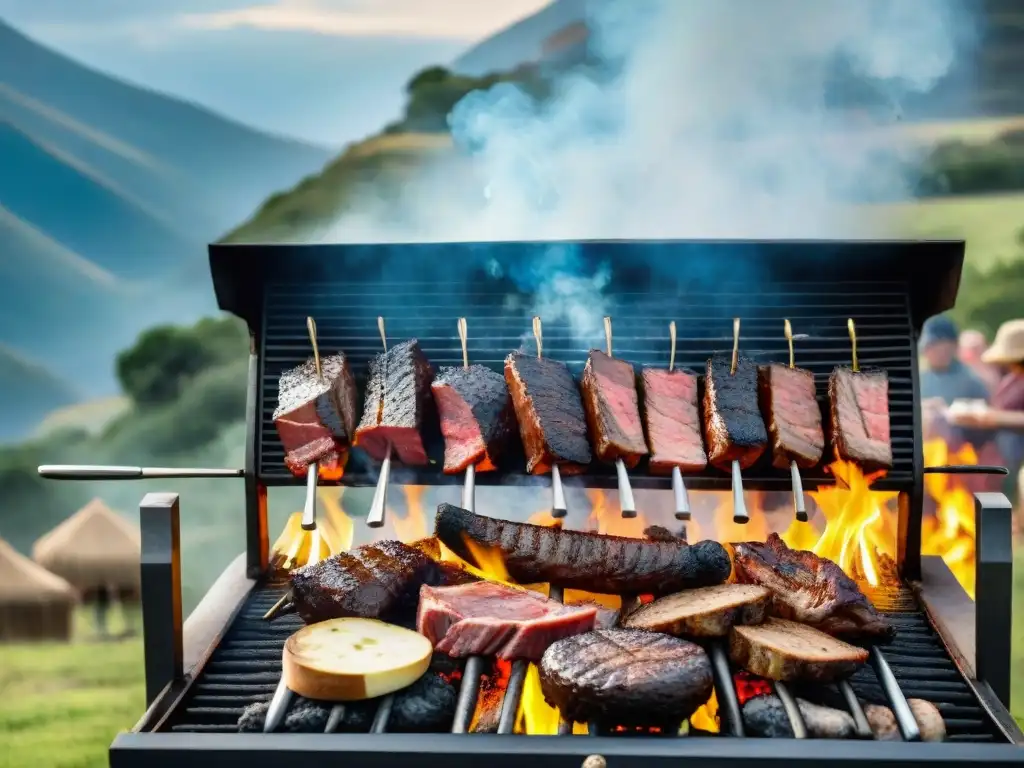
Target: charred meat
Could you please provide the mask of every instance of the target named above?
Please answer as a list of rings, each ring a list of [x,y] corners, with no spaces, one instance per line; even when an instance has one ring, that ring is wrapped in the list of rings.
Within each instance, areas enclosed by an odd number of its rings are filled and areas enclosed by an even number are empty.
[[[836,563],[807,551],[790,549],[776,533],[771,533],[766,542],[746,542],[733,544],[736,580],[740,583],[761,585],[772,592],[771,613],[775,616],[805,623],[830,635],[856,641],[871,641],[886,642],[894,636],[894,629],[878,612],[852,579]]]
[[[559,361],[513,353],[506,358],[504,374],[513,403],[527,459],[527,472],[537,474],[547,473],[556,462],[564,474],[580,473],[592,460],[583,405],[575,381],[567,366]]]
[[[704,427],[709,461],[713,466],[728,471],[733,461],[739,461],[742,470],[748,468],[760,458],[767,446],[768,436],[758,405],[758,373],[756,364],[748,358],[739,355],[735,373],[731,373],[731,356],[715,355],[707,363],[704,400]]]
[[[452,587],[421,587],[416,631],[430,639],[437,651],[461,658],[473,655],[492,656],[508,660],[520,659],[539,660],[544,651],[555,641],[593,629],[598,611],[594,607],[564,605],[534,592],[490,582],[478,582]]]
[[[548,704],[559,709],[562,716],[571,721],[626,726],[663,726],[675,729],[709,699],[713,686],[711,662],[703,649],[698,645],[666,635],[634,629],[599,630],[558,641],[546,650],[540,664],[541,690]]]
[[[831,415],[830,420],[831,438],[836,459],[853,462],[866,472],[891,469],[893,463],[890,430],[888,391],[888,378],[885,371],[856,371],[843,367],[837,367],[830,376],[828,391]]]
[[[515,429],[515,418],[511,398],[502,375],[483,365],[473,365],[467,368],[457,367],[441,367],[431,387],[440,418],[441,430],[445,441],[444,470],[445,474],[459,474],[474,465],[480,471],[494,470]]]
[[[850,676],[868,660],[869,652],[865,649],[851,645],[801,623],[771,617],[762,624],[733,627],[729,635],[729,658],[737,665],[758,676],[780,681],[801,681],[819,683],[827,683]]]
[[[279,379],[278,404],[272,416],[284,449],[286,466],[295,474],[302,475],[311,462],[337,463],[341,460],[338,455],[346,450],[353,438],[357,416],[358,396],[355,380],[347,357],[340,353],[321,358],[322,379],[317,373],[315,360],[311,358],[304,363],[283,373]]]
[[[728,554],[721,544],[710,540],[691,545],[679,541],[652,541],[512,522],[487,517],[447,504],[440,504],[436,517],[436,535],[443,543],[468,562],[476,562],[467,542],[498,550],[512,579],[521,584],[541,583],[605,594],[667,594],[685,589],[722,583],[730,576],[731,566]]]
[[[636,609],[623,620],[623,626],[685,637],[726,637],[733,626],[764,622],[770,602],[771,593],[767,589],[754,585],[722,584],[714,586],[688,590],[659,598]]]
[[[600,461],[612,463],[620,458],[628,468],[633,468],[647,452],[639,410],[634,368],[630,363],[609,356],[598,350],[591,350],[580,383],[583,405],[591,439],[596,456]]]
[[[700,472],[707,466],[707,457],[704,447],[698,404],[698,383],[696,375],[687,371],[644,368],[641,377],[643,396],[643,415],[648,447],[650,452],[649,469],[652,474],[669,474],[676,465],[684,472]]]
[[[813,372],[799,368],[792,368],[779,364],[772,364],[759,368],[759,395],[761,411],[770,437],[773,466],[780,469],[788,469],[792,460],[801,468],[811,468],[820,463],[824,450],[824,437],[820,408],[817,401]]]
[[[356,445],[364,449],[372,458],[381,461],[388,456],[389,445],[400,462],[410,466],[421,466],[428,463],[422,432],[432,423],[435,411],[431,390],[434,371],[414,338],[396,345],[375,357],[369,365],[363,416],[356,430]]]

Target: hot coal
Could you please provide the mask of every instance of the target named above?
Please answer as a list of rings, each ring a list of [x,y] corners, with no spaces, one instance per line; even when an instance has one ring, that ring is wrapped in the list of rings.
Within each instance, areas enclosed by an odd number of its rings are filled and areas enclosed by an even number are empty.
[[[704,401],[704,431],[709,463],[728,472],[733,461],[738,461],[742,469],[750,468],[761,456],[768,444],[768,435],[760,412],[758,398],[758,373],[756,364],[748,358],[739,355],[735,373],[731,373],[731,356],[715,355],[707,361]]]
[[[486,471],[496,468],[516,428],[515,415],[505,379],[502,375],[483,365],[474,365],[467,367],[441,367],[432,385],[433,396],[439,412],[441,429],[445,442],[444,473],[457,474],[474,465],[478,471]]]
[[[828,391],[830,406],[830,420],[831,438],[836,459],[854,462],[866,472],[892,468],[893,461],[890,431],[888,392],[888,377],[885,371],[864,371],[856,372],[848,368],[837,367],[830,376]]]
[[[707,466],[707,459],[702,436],[702,428],[698,405],[698,383],[696,374],[679,369],[671,371],[653,368],[643,368],[641,377],[643,396],[643,414],[648,446],[650,453],[649,468],[652,474],[669,474],[676,465],[684,472],[700,472]]]
[[[620,458],[628,469],[634,467],[647,452],[640,415],[635,373],[632,365],[625,361],[614,358],[598,350],[591,350],[581,378],[582,399],[590,436],[596,457],[602,462],[613,463]]]
[[[774,695],[759,695],[748,700],[742,707],[742,716],[747,733],[751,736],[767,738],[793,738],[794,734],[790,720],[780,699]],[[797,702],[810,738],[831,739],[853,738],[856,734],[856,725],[851,715],[844,711],[827,707],[820,706],[798,698]]]
[[[772,463],[776,468],[787,469],[794,460],[800,468],[811,468],[820,463],[824,450],[824,436],[820,409],[816,396],[814,376],[811,371],[778,364],[772,364],[759,368],[759,394],[761,411],[769,433],[772,451]]]

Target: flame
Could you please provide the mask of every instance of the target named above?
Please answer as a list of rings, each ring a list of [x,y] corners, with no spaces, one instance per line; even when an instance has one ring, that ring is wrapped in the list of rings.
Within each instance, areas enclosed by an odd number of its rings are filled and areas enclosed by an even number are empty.
[[[296,568],[318,562],[333,554],[350,549],[354,538],[354,524],[341,505],[344,489],[325,489],[318,489],[319,511],[316,530],[306,531],[301,528],[302,512],[295,512],[289,515],[283,530],[271,548],[271,570],[279,574],[286,573]]]
[[[428,525],[425,509],[424,496],[428,486],[403,486],[402,493],[405,503],[406,515],[400,515],[391,506],[387,506],[385,518],[393,531],[394,537],[403,542],[411,542],[427,538],[432,535],[433,525]]]
[[[935,514],[926,516],[922,522],[922,554],[941,556],[966,592],[973,598],[975,593],[976,566],[975,561],[975,542],[976,538],[974,500],[972,493],[966,486],[962,477],[927,473],[924,478],[926,492],[936,504]],[[978,465],[977,451],[969,443],[954,451],[940,438],[925,441],[923,448],[925,466],[958,465]]]
[[[583,528],[602,534],[633,538],[643,538],[645,529],[650,525],[643,513],[639,513],[633,518],[623,518],[617,506],[611,503],[611,495],[601,490],[593,489],[586,492],[587,497],[590,502],[591,511]]]

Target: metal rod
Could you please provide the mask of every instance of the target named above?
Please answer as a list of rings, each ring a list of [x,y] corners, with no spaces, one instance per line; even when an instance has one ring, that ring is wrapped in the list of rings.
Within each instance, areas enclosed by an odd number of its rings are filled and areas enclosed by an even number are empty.
[[[564,602],[564,591],[562,587],[549,586],[549,598],[556,601],[560,602]]]
[[[42,478],[62,480],[131,480],[155,478],[240,478],[245,476],[245,469],[213,468],[177,468],[89,465],[39,465],[37,471]]]
[[[742,475],[740,465],[738,460],[732,461],[732,486],[734,511],[733,515],[735,523],[742,524],[749,522],[749,517],[745,505]]]
[[[451,733],[463,734],[468,732],[476,706],[480,683],[484,668],[484,658],[479,656],[472,656],[467,659],[464,669]]]
[[[282,676],[279,682],[270,703],[265,720],[263,733],[271,733],[277,730],[282,723],[293,698],[294,694],[287,686]]]
[[[557,463],[552,464],[552,508],[551,513],[553,518],[564,518],[567,514],[567,507],[559,468]]]
[[[733,737],[745,737],[742,715],[726,649],[722,641],[716,641],[711,643],[708,650],[712,666],[715,691],[721,719]]]
[[[389,694],[382,699],[379,705],[369,732],[378,734],[386,732],[388,722],[393,708],[394,700],[394,694]]]
[[[371,528],[383,527],[387,500],[387,488],[389,481],[392,448],[390,442],[387,445],[387,452],[382,464],[377,484],[366,523]]]
[[[572,735],[573,733],[574,724],[566,720],[560,716],[557,733],[561,736]]]
[[[873,739],[874,735],[862,706],[857,696],[848,680],[843,680],[838,683],[839,690],[844,699],[847,708],[854,720],[858,738],[867,739]]]
[[[618,482],[619,494],[621,513],[622,518],[636,518],[637,512],[628,473],[623,460],[619,457],[615,463]]]
[[[870,661],[884,693],[893,712],[904,740],[910,742],[920,741],[921,736],[920,729],[905,697],[887,661],[879,648],[875,646],[870,649]]]
[[[925,467],[922,471],[926,474],[955,474],[959,475],[963,474],[970,475],[974,474],[995,475],[1000,475],[1005,476],[1009,474],[1009,470],[1005,467],[990,465],[946,465],[942,466]]]
[[[808,517],[802,482],[798,466],[795,460],[792,460],[790,466],[794,503],[795,517],[797,521],[804,522],[808,522]]]
[[[620,622],[624,620],[638,608],[641,604],[639,596],[634,594],[625,594],[621,596]]]
[[[781,701],[786,712],[796,739],[804,739],[808,738],[807,727],[799,708],[798,703],[784,683],[776,681],[774,685],[775,692]]]
[[[305,502],[301,523],[302,530],[311,531],[316,530],[317,526],[317,498],[318,466],[318,462],[312,462],[307,469],[307,486]]]
[[[261,618],[265,621],[273,621],[292,597],[292,593],[289,588],[278,600]]]
[[[470,465],[465,472],[464,484],[462,494],[462,508],[472,512],[475,511],[475,476],[476,474],[474,465]]]
[[[691,516],[691,512],[690,503],[687,490],[683,479],[681,469],[677,466],[672,467],[672,486],[675,503],[675,518],[679,520],[689,520]]]
[[[521,700],[527,672],[529,665],[528,661],[520,659],[513,662],[510,675],[503,698],[502,706],[499,718],[497,733],[501,735],[505,735],[514,733],[517,714]]]
[[[346,711],[345,705],[340,703],[334,705],[331,710],[325,728],[325,733],[334,733],[343,722]]]

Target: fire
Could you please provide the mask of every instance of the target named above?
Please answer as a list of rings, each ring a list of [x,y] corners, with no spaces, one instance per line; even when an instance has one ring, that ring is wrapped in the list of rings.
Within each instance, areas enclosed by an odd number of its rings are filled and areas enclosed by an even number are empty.
[[[922,525],[922,554],[941,556],[966,592],[973,598],[975,590],[975,541],[976,537],[973,494],[965,486],[962,479],[952,476],[936,474],[927,474],[924,479],[926,492],[936,504],[935,516],[926,516]],[[952,451],[942,438],[925,441],[923,448],[925,466],[960,465],[978,465],[978,456],[973,446],[966,444],[956,451]]]
[[[304,531],[301,526],[302,512],[294,512],[288,518],[282,532],[271,548],[271,569],[278,573],[286,573],[296,568],[318,562],[332,554],[350,549],[354,538],[354,527],[352,519],[345,513],[341,501],[345,489],[320,489],[317,494],[320,508],[315,531]]]

